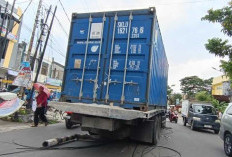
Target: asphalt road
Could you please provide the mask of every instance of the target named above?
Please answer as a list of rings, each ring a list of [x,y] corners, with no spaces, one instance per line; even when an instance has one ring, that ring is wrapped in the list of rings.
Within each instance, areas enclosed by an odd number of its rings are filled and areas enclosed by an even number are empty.
[[[99,146],[100,143],[92,142],[77,141],[61,146],[59,146],[64,148],[58,150],[38,150],[34,149],[26,152],[6,155],[2,155],[14,152],[25,151],[25,147],[20,146],[13,143],[17,143],[23,145],[35,147],[41,147],[42,142],[45,140],[56,137],[61,137],[78,133],[86,134],[82,131],[78,127],[71,130],[65,129],[64,124],[58,124],[47,126],[48,127],[41,126],[37,128],[32,128],[21,130],[16,130],[4,133],[0,133],[0,156],[25,157],[70,157],[74,156],[89,157],[156,157],[180,157],[179,152],[182,157],[225,157],[223,149],[223,143],[221,139],[210,131],[192,131],[189,127],[185,127],[179,122],[178,124],[167,122],[167,128],[162,131],[161,139],[157,147],[153,146],[126,140],[122,141],[111,142],[107,142],[103,145]],[[86,149],[76,149],[76,147],[83,146],[89,146],[91,145],[97,146],[99,147],[95,147]],[[72,147],[72,149],[67,150],[67,147]]]

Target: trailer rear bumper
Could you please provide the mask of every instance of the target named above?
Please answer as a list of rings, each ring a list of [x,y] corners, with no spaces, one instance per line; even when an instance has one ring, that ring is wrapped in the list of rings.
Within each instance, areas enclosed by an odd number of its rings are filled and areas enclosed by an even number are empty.
[[[105,105],[97,104],[74,103],[62,102],[57,102],[53,101],[48,103],[48,105],[53,107],[57,109],[65,112],[70,111],[80,114],[85,115],[99,117],[114,119],[123,120],[145,119],[149,119],[157,115],[165,112],[165,110],[163,109],[156,109],[145,112],[143,111],[133,110],[125,109],[120,107],[114,106]]]
[[[97,104],[72,103],[65,102],[50,102],[49,105],[57,109],[65,112],[70,111],[73,113],[71,119],[71,121],[79,117],[81,121],[81,128],[83,131],[87,131],[91,134],[96,134],[104,137],[118,139],[123,139],[128,137],[131,139],[143,142],[151,143],[156,144],[159,138],[160,134],[161,127],[165,126],[166,119],[165,116],[165,109],[154,109],[146,112],[142,111],[121,108],[121,107],[105,105]]]

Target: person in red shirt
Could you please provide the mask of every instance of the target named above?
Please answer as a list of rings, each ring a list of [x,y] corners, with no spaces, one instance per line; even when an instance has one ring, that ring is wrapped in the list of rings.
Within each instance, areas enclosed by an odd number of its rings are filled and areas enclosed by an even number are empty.
[[[47,95],[44,91],[44,87],[43,89],[42,85],[39,89],[39,93],[37,97],[36,96],[37,107],[34,113],[34,125],[31,127],[37,127],[39,122],[39,118],[45,123],[45,127],[46,125],[47,127],[48,123],[47,119],[45,115],[45,111],[47,106]]]

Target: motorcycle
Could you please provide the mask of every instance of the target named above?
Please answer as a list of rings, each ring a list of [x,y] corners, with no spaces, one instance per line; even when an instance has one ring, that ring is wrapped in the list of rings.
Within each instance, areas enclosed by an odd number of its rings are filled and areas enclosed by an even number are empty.
[[[178,121],[178,116],[177,112],[170,112],[169,118],[170,122],[173,122],[173,120],[176,124]]]

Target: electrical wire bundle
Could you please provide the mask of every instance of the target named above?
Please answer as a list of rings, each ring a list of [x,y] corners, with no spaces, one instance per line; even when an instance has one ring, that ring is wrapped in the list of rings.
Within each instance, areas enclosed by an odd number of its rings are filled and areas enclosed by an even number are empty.
[[[181,157],[181,153],[176,150],[175,149],[160,145],[156,146],[148,146],[143,149],[141,154],[140,157],[144,157],[146,154],[150,153],[154,150],[158,148],[161,149],[165,149],[170,151],[174,153],[175,153],[175,155],[167,156],[164,157],[177,157],[177,156]],[[163,129],[165,130],[169,130],[166,132],[161,134],[162,137],[164,137],[164,139],[168,141],[168,137],[169,139],[170,137],[169,135],[173,133],[172,128],[167,127]],[[139,146],[140,145],[136,144],[132,153],[132,157],[135,157],[135,153]],[[160,157],[159,155],[158,157]]]
[[[61,144],[65,144],[76,141],[94,142],[95,142],[94,138],[88,140],[87,135],[72,135],[74,136],[59,138],[57,138],[58,143],[53,146],[51,146],[47,143],[42,147],[34,147],[21,144],[20,144],[16,142],[15,141],[11,142],[0,141],[1,143],[12,144],[18,146],[20,146],[20,148],[15,148],[19,150],[14,152],[4,153],[0,154],[0,156],[14,155],[17,154],[30,152],[37,151],[41,151],[58,150],[72,150],[83,149],[94,148],[98,147],[103,146],[112,142],[113,141],[108,141],[100,140],[100,143],[95,144],[91,144],[83,146],[69,147],[57,147]],[[65,139],[68,140],[70,141],[65,141]],[[48,139],[47,141],[49,141]]]

